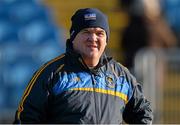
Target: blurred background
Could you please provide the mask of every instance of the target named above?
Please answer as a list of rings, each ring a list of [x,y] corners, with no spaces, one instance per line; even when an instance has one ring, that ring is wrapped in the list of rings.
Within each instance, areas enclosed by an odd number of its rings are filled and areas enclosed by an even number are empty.
[[[180,107],[180,51],[179,47],[180,43],[180,0],[97,0],[75,0],[77,1],[69,0],[0,0],[0,123],[12,123],[15,115],[15,113],[24,90],[33,74],[41,65],[53,58],[65,52],[66,39],[69,38],[69,31],[71,23],[70,18],[76,10],[80,8],[91,7],[100,9],[109,17],[110,29],[110,41],[107,50],[107,54],[112,56],[128,68],[131,72],[143,86],[145,95],[152,103],[154,114],[154,119],[153,123],[159,124],[168,123],[180,123]]]

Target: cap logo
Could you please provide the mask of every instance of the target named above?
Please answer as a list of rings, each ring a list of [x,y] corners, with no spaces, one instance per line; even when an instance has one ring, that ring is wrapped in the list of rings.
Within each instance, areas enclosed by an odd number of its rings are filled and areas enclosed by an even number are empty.
[[[85,14],[84,17],[85,20],[96,20],[96,14],[95,13],[91,13],[89,14]]]

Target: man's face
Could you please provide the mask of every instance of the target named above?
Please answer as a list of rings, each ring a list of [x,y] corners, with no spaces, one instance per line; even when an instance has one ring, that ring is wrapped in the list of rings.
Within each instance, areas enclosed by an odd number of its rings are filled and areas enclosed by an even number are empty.
[[[106,33],[103,29],[99,28],[86,28],[82,30],[78,33],[73,41],[73,46],[74,50],[81,54],[81,55],[83,58],[84,59],[99,59],[104,51],[105,48],[107,44],[106,42],[107,36],[106,38]]]

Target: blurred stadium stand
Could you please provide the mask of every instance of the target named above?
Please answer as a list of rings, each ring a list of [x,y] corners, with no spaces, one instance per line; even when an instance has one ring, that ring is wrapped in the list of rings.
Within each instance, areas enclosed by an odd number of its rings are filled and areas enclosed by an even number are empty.
[[[180,13],[179,15],[180,9],[180,0],[161,0],[161,4],[162,8],[165,18],[174,32],[177,37],[179,41],[179,47],[180,45],[180,22],[179,24],[180,20]]]
[[[138,80],[142,82],[145,94],[146,97],[152,102],[152,106],[154,111],[154,119],[153,123],[156,124],[179,124],[180,122],[179,115],[180,117],[180,99],[179,101],[180,93],[180,59],[179,52],[180,54],[180,49],[176,48],[177,49],[173,48],[174,49],[141,49],[137,54],[135,60],[135,73]]]
[[[180,13],[179,15],[180,7],[180,0],[160,0],[160,2],[162,13],[164,18],[167,22],[177,39],[177,45],[175,48],[167,49],[143,49],[138,52],[135,59],[135,65],[134,69],[137,77],[143,84],[144,91],[147,97],[151,100],[154,111],[154,124],[179,124],[180,122],[179,115],[180,117],[180,107],[179,109],[180,101],[179,99],[180,95],[180,55],[179,57],[180,49]]]
[[[12,123],[14,118],[15,112],[24,90],[33,74],[41,65],[53,58],[59,55],[65,51],[65,44],[64,29],[56,25],[51,14],[51,10],[39,1],[37,0],[0,0],[0,72],[0,124],[5,123]]]

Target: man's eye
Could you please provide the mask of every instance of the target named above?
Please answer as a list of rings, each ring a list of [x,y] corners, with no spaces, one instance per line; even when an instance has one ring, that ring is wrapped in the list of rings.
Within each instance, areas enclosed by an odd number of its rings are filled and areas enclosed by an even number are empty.
[[[97,35],[100,36],[104,36],[106,34],[103,32],[98,32]]]

